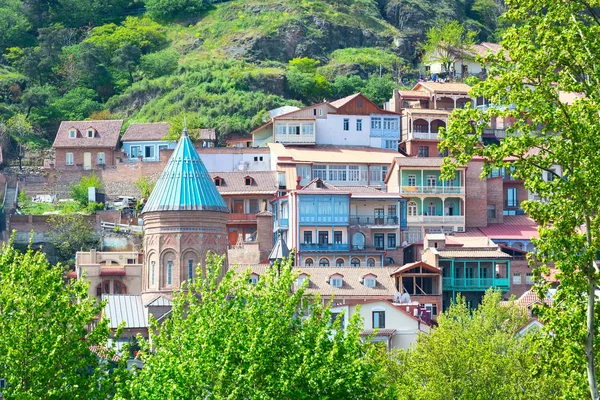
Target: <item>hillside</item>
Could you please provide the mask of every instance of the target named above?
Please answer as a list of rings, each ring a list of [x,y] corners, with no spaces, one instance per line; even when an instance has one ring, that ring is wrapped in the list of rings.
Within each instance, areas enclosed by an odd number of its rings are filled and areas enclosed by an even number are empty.
[[[439,18],[464,20],[469,25],[477,25],[477,4],[495,0],[460,1],[405,0],[234,0],[212,4],[207,0],[190,0],[174,3],[146,0],[146,9],[140,1],[110,0],[58,0],[54,2],[41,2],[35,7],[23,0],[6,0],[0,5],[0,39],[0,128],[6,140],[23,141],[29,146],[49,146],[60,120],[94,118],[124,118],[128,121],[171,121],[177,129],[185,113],[191,127],[215,127],[221,139],[229,135],[246,133],[262,122],[266,110],[286,104],[300,105],[362,91],[378,103],[383,103],[402,80],[414,79],[413,63],[418,54],[416,44]],[[162,14],[155,4],[185,4],[187,8]]]

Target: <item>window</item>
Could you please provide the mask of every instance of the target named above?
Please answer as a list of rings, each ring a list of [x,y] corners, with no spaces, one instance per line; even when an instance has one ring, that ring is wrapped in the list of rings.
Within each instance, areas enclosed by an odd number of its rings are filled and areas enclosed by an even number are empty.
[[[385,327],[385,311],[374,311],[372,312],[373,320],[373,329],[384,329]]]
[[[343,130],[345,131],[349,131],[349,120],[348,118],[344,118],[343,121]]]
[[[217,177],[215,179],[214,177],[215,186],[222,186],[222,182],[223,183],[221,178]]]
[[[336,260],[336,267],[343,267],[344,265],[344,260],[340,258],[339,258],[337,259]]]
[[[412,201],[411,201],[407,203],[407,215],[410,216],[417,216],[417,210],[418,210],[416,202]]]
[[[426,185],[431,187],[432,186],[436,186],[437,184],[437,177],[434,175],[427,175],[426,180]]]
[[[421,307],[424,308],[429,311],[431,316],[433,316],[437,315],[437,304],[420,304]]]
[[[313,109],[313,115],[316,116],[317,114],[317,109],[315,109],[317,108]]]
[[[249,207],[248,212],[251,214],[255,214],[259,212],[259,210],[258,199],[250,199],[248,203],[249,205]]]
[[[363,233],[357,232],[355,233],[354,233],[352,237],[352,241],[353,249],[358,250],[363,250],[365,247],[365,237]]]
[[[329,168],[329,180],[332,181],[346,181],[347,173],[347,169],[345,165],[330,165]]]
[[[167,260],[167,285],[172,285],[173,273],[173,261],[169,260],[168,262]]]
[[[69,138],[76,138],[76,131],[75,129],[71,129],[69,132]]]
[[[437,215],[437,211],[435,202],[431,201],[428,205],[428,214],[429,216],[433,216]]]
[[[379,250],[383,250],[384,248],[384,234],[382,233],[376,233],[374,236],[374,244],[376,249]]]
[[[412,174],[411,174],[407,176],[407,182],[408,186],[416,186],[416,175]]]
[[[318,233],[318,241],[319,245],[321,245],[325,246],[329,243],[328,238],[328,233],[330,232],[325,231],[321,231],[319,232]]]
[[[419,146],[418,149],[418,157],[429,157],[429,147],[427,146]]]
[[[105,153],[103,152],[99,152],[97,155],[97,163],[100,165],[104,165],[105,163]]]
[[[357,119],[356,124],[356,130],[358,131],[362,131],[362,119]]]
[[[352,258],[351,262],[351,266],[354,267],[360,267],[360,260],[357,258]]]
[[[251,274],[249,279],[249,283],[253,285],[257,285],[259,277],[257,276],[259,275]]]
[[[297,165],[296,168],[296,174],[302,178],[302,181],[310,181],[311,177],[311,170],[310,165]]]
[[[340,326],[343,327],[344,325],[344,314],[343,314],[340,312],[332,312],[331,315],[331,323],[332,325],[336,323],[336,322],[339,318]]]
[[[244,181],[246,186],[248,186],[252,185],[253,181],[254,180],[250,177],[246,177]]]
[[[312,232],[310,231],[305,231],[304,234],[304,244],[312,244]]]
[[[285,135],[286,133],[286,125],[283,123],[276,123],[275,126],[275,134],[278,135]]]
[[[319,109],[319,116],[322,116],[323,114],[322,109]]]
[[[155,147],[153,146],[145,146],[144,151],[144,158],[154,158]]]
[[[487,208],[487,217],[488,219],[492,219],[496,218],[496,213],[495,206],[493,205],[488,205]]]
[[[334,244],[342,244],[342,231],[335,231],[334,234]]]
[[[363,284],[365,287],[374,288],[376,285],[376,280],[374,277],[370,276],[369,277],[365,277],[363,280]]]
[[[507,191],[507,196],[506,203],[507,207],[517,207],[518,202],[517,201],[517,188],[512,187],[514,188],[508,188]]]
[[[398,129],[398,123],[397,125],[398,120],[394,118],[384,118],[383,121],[383,129],[388,130],[394,130]]]
[[[126,292],[125,286],[120,282],[118,281],[114,281],[114,294],[125,294]]]
[[[325,258],[321,258],[319,261],[319,266],[324,267],[329,267],[329,259]]]
[[[397,212],[397,208],[395,204],[393,205],[388,205],[388,218],[391,218],[396,217]]]
[[[395,249],[396,247],[396,234],[394,233],[388,233],[387,236],[387,248],[390,249]]]
[[[295,134],[296,135],[300,135],[300,124],[289,124],[288,127],[288,134],[291,135]]]
[[[89,138],[93,138],[95,133],[96,132],[92,129],[88,129],[87,132],[87,137]]]
[[[313,179],[317,179],[327,180],[327,166],[325,165],[314,165],[313,168]]]
[[[371,129],[381,130],[381,118],[372,118],[371,121]]]
[[[336,276],[334,277],[330,277],[330,278],[329,282],[331,286],[340,288],[343,286],[343,282],[342,277]]]
[[[521,284],[521,273],[513,273],[513,282],[511,283],[519,285]]]
[[[309,258],[308,257],[305,261],[305,266],[308,267],[312,267],[314,266],[314,262],[313,259]]]
[[[135,159],[139,157],[141,150],[141,146],[131,146],[130,149],[130,157],[131,159]]]
[[[533,273],[528,273],[526,274],[525,283],[528,285],[533,285]]]
[[[398,141],[396,140],[384,140],[384,144],[383,148],[388,149],[392,149],[397,150],[398,148]]]
[[[373,182],[383,182],[387,174],[388,168],[388,166],[376,166],[376,165],[370,167],[370,180]]]
[[[297,286],[301,286],[308,278],[306,275],[302,274],[300,275],[299,275],[296,281]]]
[[[151,261],[151,285],[154,285],[155,281],[155,261]]]
[[[367,261],[367,267],[375,267],[375,259],[373,258],[368,258]]]
[[[66,157],[65,162],[66,165],[72,165],[74,164],[74,160],[73,153],[66,153]]]
[[[189,279],[193,279],[194,277],[194,261],[193,259],[189,259],[188,262],[188,277]]]
[[[303,123],[302,126],[302,134],[305,135],[313,135],[314,133],[314,125],[311,123],[305,124],[307,123]]]

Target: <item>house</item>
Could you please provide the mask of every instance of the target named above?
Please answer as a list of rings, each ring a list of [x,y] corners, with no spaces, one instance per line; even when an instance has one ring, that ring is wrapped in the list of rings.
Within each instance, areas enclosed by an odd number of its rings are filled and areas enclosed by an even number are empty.
[[[302,146],[312,145],[359,146],[397,150],[399,141],[400,115],[394,112],[382,109],[359,92],[338,100],[316,104],[297,110],[277,115],[252,132],[253,146],[260,147],[266,146],[270,143],[277,143]]]
[[[390,165],[394,158],[399,155],[396,150],[373,148],[358,146],[321,146],[287,147],[280,143],[269,143],[271,168],[280,172],[284,175],[282,179],[282,185],[288,190],[294,190],[299,185],[303,186],[317,178],[324,180],[331,184],[338,186],[367,186],[381,188],[385,186],[384,181]]]
[[[103,252],[92,249],[88,252],[78,251],[75,258],[75,278],[78,279],[85,275],[86,279],[90,282],[89,289],[90,296],[99,298],[105,294],[140,294],[141,289],[143,254],[136,251],[116,252]]]
[[[89,121],[63,121],[60,125],[53,146],[55,153],[55,158],[54,167],[58,169],[71,168],[82,168],[86,170],[101,168],[106,165],[110,166],[115,164],[115,153],[118,147],[120,133],[123,122],[122,120],[93,120]]]
[[[197,142],[200,147],[204,148],[215,147],[217,142],[216,133],[214,129],[209,129],[201,128],[198,132],[198,138]]]
[[[143,161],[160,161],[160,151],[175,148],[176,144],[176,140],[165,140],[164,138],[168,135],[170,128],[170,123],[132,123],[127,129],[121,140],[123,143],[123,150],[128,161],[136,161],[140,159]]]
[[[331,308],[332,316],[332,321],[342,317],[341,324],[345,329],[348,322],[356,313],[360,314],[363,325],[361,335],[365,338],[369,337],[372,343],[384,342],[388,350],[401,349],[407,349],[415,343],[420,334],[428,334],[432,324],[421,316],[420,310],[386,300],[370,300],[351,305],[336,306]],[[413,311],[417,311],[416,315]]]
[[[249,147],[247,148],[253,147],[253,141],[251,136],[233,136],[227,139],[226,140],[226,147],[233,147],[240,148]]]
[[[434,75],[442,73],[452,73],[454,78],[464,78],[475,75],[477,76],[484,77],[486,73],[486,67],[475,60],[477,56],[484,56],[489,53],[496,54],[502,50],[502,48],[499,44],[488,42],[483,42],[479,44],[473,44],[470,49],[456,55],[456,60],[450,67],[450,71],[445,71],[441,61],[432,61],[425,64],[425,71],[426,75]]]
[[[336,186],[317,177],[307,185],[277,198],[273,203],[273,212],[274,232],[283,237],[290,248],[296,248],[297,265],[307,267],[345,267],[380,267],[391,264],[402,263],[402,253],[399,240],[402,229],[406,226],[405,200],[397,193],[388,193],[370,187]]]
[[[408,302],[415,301],[419,303],[421,307],[429,310],[431,318],[435,320],[441,311],[443,306],[442,299],[442,268],[427,263],[423,261],[408,263],[398,268],[391,273],[399,293],[406,298]]]

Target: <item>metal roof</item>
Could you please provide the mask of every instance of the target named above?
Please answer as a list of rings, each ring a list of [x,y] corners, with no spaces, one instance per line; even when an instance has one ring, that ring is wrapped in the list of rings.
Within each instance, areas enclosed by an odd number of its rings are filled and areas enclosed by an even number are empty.
[[[279,236],[270,254],[269,255],[269,260],[281,260],[288,257],[290,253],[290,251],[285,242],[281,236]]]
[[[159,296],[144,305],[147,307],[150,306],[172,306],[172,301],[163,296]]]
[[[140,295],[120,295],[102,294],[102,300],[107,300],[107,303],[104,309],[104,315],[110,322],[110,328],[115,329],[123,322],[125,322],[125,328],[148,328],[147,318],[143,304],[142,299]]]
[[[187,130],[185,129],[166,166],[159,178],[153,191],[142,212],[196,210],[228,212],[228,208],[216,187],[211,177],[187,134]]]

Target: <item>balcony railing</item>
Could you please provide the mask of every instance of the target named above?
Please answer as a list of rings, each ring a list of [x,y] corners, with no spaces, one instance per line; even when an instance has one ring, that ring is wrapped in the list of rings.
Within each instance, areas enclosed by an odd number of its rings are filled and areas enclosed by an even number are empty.
[[[328,243],[301,243],[300,246],[300,251],[349,251],[349,244],[344,244],[338,243],[334,244]]]
[[[286,228],[286,230],[289,226],[289,222],[288,218],[281,218],[277,220],[275,220],[275,227],[278,228]]]
[[[228,214],[228,222],[256,222],[256,214],[236,213],[232,213]]]
[[[378,251],[391,250],[395,250],[399,247],[395,246],[393,247],[383,246],[373,245],[369,246],[361,245],[353,245],[352,247],[352,251]]]
[[[483,134],[486,135],[492,135],[498,138],[504,138],[506,137],[506,133],[505,129],[498,129],[490,128],[486,128],[483,130]]]
[[[473,291],[486,290],[491,287],[496,287],[508,289],[510,286],[509,278],[461,278],[443,277],[443,290],[458,290]]]
[[[286,143],[315,144],[315,133],[311,134],[275,134],[275,142]]]
[[[350,224],[353,225],[398,225],[398,216],[384,216],[364,215],[360,215],[356,214],[350,216]]]
[[[418,131],[414,131],[412,135],[413,139],[430,140],[438,140],[438,133],[436,132],[429,132],[425,131],[425,132]]]
[[[435,216],[420,215],[416,216],[407,216],[407,223],[426,223],[447,224],[465,224],[465,216]]]
[[[401,186],[401,193],[410,194],[464,194],[465,187],[461,186],[445,186],[438,185],[434,186]]]

